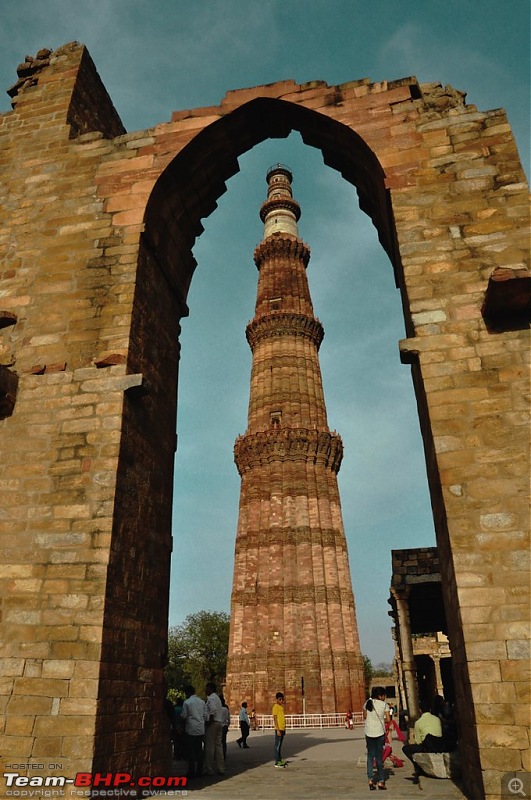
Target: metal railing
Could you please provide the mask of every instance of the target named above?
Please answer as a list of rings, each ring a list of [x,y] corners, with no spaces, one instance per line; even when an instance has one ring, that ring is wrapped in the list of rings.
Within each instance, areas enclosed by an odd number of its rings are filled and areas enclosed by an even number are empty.
[[[286,729],[318,729],[327,728],[346,727],[346,717],[344,713],[330,713],[326,714],[304,714],[286,715]],[[273,719],[271,715],[257,715],[255,723],[256,725],[256,730],[262,730],[273,729]],[[363,724],[363,712],[355,712],[352,716],[352,721],[354,726],[358,726]],[[232,715],[231,720],[231,726],[238,728],[238,715]]]

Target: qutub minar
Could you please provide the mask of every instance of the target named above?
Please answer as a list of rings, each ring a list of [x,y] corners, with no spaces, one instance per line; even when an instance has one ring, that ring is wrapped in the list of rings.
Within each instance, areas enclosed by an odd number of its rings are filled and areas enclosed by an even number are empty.
[[[242,480],[236,543],[226,695],[232,708],[245,701],[259,713],[269,713],[277,690],[286,693],[286,713],[327,713],[361,709],[364,698],[363,666],[337,480],[343,452],[341,436],[329,430],[318,353],[324,333],[320,321],[314,316],[306,273],[311,251],[298,235],[299,206],[291,194],[292,173],[288,168],[278,163],[267,172],[268,193],[259,213],[264,224],[264,238],[253,254],[259,273],[255,314],[245,331],[253,355],[247,432],[235,442],[235,461]]]

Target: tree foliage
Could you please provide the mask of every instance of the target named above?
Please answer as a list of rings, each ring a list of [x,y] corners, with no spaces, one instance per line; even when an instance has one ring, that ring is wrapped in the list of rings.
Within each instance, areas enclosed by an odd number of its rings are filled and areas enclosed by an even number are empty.
[[[181,692],[184,685],[191,683],[199,694],[203,693],[207,682],[214,681],[219,687],[225,678],[228,649],[230,615],[224,612],[201,611],[188,616],[181,625],[170,628],[168,640],[168,665],[165,669],[169,693]]]
[[[365,689],[367,693],[369,693],[371,682],[374,672],[373,666],[369,656],[363,655],[363,664],[365,685]]]
[[[389,677],[393,677],[393,669],[392,664],[385,662],[380,662],[374,666],[374,674],[380,676]]]

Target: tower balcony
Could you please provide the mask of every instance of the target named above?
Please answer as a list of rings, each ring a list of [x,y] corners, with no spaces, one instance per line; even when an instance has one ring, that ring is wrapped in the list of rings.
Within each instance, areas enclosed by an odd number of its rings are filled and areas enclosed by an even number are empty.
[[[310,257],[310,248],[302,241],[288,234],[282,233],[278,233],[273,236],[266,238],[255,248],[254,255],[254,260],[258,270],[266,259],[278,258],[293,259],[300,261],[307,267]]]
[[[248,323],[246,330],[246,336],[252,352],[257,343],[265,338],[284,336],[300,336],[311,340],[318,350],[324,337],[324,329],[319,319],[302,314],[287,312],[273,312],[254,319]]]
[[[297,201],[288,196],[280,196],[278,197],[274,197],[265,201],[260,208],[260,217],[262,222],[266,222],[267,217],[271,214],[276,212],[281,209],[287,210],[292,213],[296,221],[300,220],[301,212],[300,207]]]
[[[343,455],[343,445],[341,437],[336,432],[322,431],[304,428],[276,428],[237,437],[234,448],[234,456],[239,475],[255,467],[261,467],[279,461],[290,461],[297,460],[319,464],[335,473],[339,471]]]

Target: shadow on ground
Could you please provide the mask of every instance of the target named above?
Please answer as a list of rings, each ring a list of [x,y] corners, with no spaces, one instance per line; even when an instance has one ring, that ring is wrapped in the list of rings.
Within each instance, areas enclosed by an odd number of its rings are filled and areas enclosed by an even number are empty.
[[[357,800],[368,796],[365,741],[361,727],[351,731],[337,729],[288,730],[283,745],[283,756],[288,765],[285,769],[275,769],[273,758],[274,736],[272,730],[253,732],[248,740],[249,750],[240,749],[235,742],[239,734],[237,730],[228,731],[226,773],[221,776],[205,776],[190,780],[186,788],[188,798],[196,794],[200,800],[276,800],[307,800],[327,798],[327,800]],[[409,798],[420,800],[466,800],[461,788],[453,781],[423,778],[420,786],[414,785],[412,779],[413,771],[410,762],[406,761],[403,768],[386,769],[387,800]],[[186,775],[186,762],[176,761],[173,766],[175,775]],[[401,757],[401,746],[397,744],[395,754]]]

